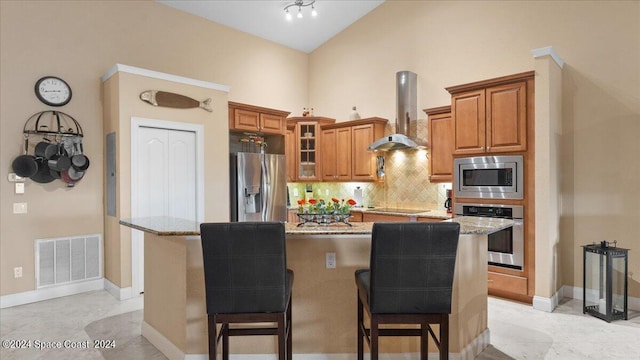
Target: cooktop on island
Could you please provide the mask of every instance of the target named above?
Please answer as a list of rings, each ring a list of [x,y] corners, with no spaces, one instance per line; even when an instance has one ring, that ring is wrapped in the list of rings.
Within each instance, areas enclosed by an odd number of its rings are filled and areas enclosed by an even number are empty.
[[[375,207],[377,208],[371,208],[367,209],[370,211],[385,212],[393,213],[414,214],[421,213],[430,211],[431,210],[417,209],[407,209],[397,208],[381,207],[379,208]]]

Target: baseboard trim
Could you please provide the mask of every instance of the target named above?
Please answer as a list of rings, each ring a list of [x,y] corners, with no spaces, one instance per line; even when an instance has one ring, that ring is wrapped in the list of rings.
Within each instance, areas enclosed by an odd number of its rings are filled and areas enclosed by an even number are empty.
[[[548,298],[539,296],[534,296],[533,301],[533,308],[537,310],[548,312],[553,312],[559,303],[560,299],[567,298],[579,300],[583,300],[583,287],[578,287],[563,285],[552,297]],[[628,297],[627,300],[629,310],[640,311],[640,298],[634,297]]]
[[[561,289],[555,293],[549,298],[538,296],[533,296],[533,308],[537,310],[548,312],[553,312],[556,307],[557,307],[559,303],[559,299],[563,297],[562,295],[563,293],[562,289]]]
[[[184,352],[177,347],[169,340],[162,334],[150,325],[143,320],[141,327],[141,333],[143,337],[147,339],[150,343],[163,353],[169,360],[181,360],[186,359]],[[195,360],[195,358],[188,357],[191,360]]]
[[[126,300],[134,297],[133,296],[132,287],[121,288],[111,282],[105,278],[104,281],[104,289],[108,292],[115,298],[119,300]]]
[[[105,279],[102,278],[88,281],[49,287],[8,295],[0,296],[0,308],[5,308],[32,303],[70,295],[78,294],[84,292],[97,290],[101,290],[105,288]]]

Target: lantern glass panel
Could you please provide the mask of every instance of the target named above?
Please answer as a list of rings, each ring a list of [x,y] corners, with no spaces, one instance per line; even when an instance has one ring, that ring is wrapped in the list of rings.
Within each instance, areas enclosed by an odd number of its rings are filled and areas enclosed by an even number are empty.
[[[585,306],[606,316],[606,277],[603,275],[606,268],[606,257],[600,254],[591,252],[586,252],[585,265],[585,285],[586,289],[585,294]]]

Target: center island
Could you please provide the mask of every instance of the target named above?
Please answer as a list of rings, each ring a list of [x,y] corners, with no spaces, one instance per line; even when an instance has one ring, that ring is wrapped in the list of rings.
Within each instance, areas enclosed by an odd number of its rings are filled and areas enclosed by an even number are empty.
[[[372,222],[355,222],[349,226],[345,224],[297,226],[296,222],[285,224],[287,240],[287,266],[295,272],[292,306],[293,353],[299,358],[305,353],[310,359],[350,359],[355,357],[357,333],[357,296],[354,274],[355,270],[369,267]],[[206,359],[208,343],[202,254],[198,223],[175,218],[151,217],[121,220],[120,224],[145,232],[145,264],[144,315],[141,334],[170,359]],[[512,226],[512,220],[463,216],[447,220],[461,224],[453,287],[452,312],[450,316],[450,357],[460,359],[472,359],[489,344],[489,330],[487,326],[487,235]],[[276,354],[276,337],[241,337],[230,339],[232,359],[272,359],[264,354]],[[417,354],[419,350],[418,338],[389,337],[381,339],[379,351],[391,359],[404,359],[403,354]],[[335,254],[335,268],[327,266],[327,254]],[[430,344],[433,353],[437,350],[434,344]]]

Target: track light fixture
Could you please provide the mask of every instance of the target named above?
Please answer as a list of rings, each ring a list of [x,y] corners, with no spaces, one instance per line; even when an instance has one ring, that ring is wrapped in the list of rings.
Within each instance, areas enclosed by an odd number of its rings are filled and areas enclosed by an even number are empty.
[[[317,16],[317,12],[315,8],[314,4],[317,0],[313,0],[305,2],[304,0],[295,0],[294,2],[284,7],[285,15],[286,19],[290,21],[292,20],[292,15],[289,11],[290,6],[291,7],[296,7],[297,5],[298,9],[297,18],[303,18],[302,9],[304,7],[311,6],[312,9],[311,14],[312,18]]]

